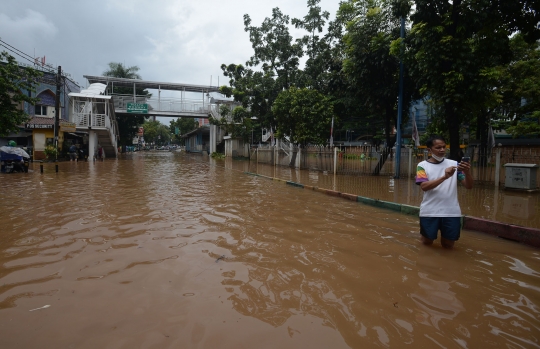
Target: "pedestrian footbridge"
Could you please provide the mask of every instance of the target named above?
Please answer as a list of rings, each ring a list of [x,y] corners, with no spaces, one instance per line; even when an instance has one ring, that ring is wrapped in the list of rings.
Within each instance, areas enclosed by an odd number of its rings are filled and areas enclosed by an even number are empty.
[[[134,116],[141,115],[145,116],[207,118],[211,115],[216,116],[218,108],[209,94],[220,91],[218,87],[175,83],[147,81],[143,80],[98,76],[85,76],[89,83],[89,87],[81,92],[68,94],[72,98],[71,109],[72,120],[76,125],[77,131],[89,132],[89,157],[93,158],[96,153],[98,145],[103,147],[106,157],[116,157],[119,137],[117,119],[117,115]],[[161,91],[175,91],[180,92],[179,97],[161,97]],[[144,89],[157,90],[157,95],[141,94]],[[192,97],[200,94],[200,98]],[[133,91],[132,95],[126,91]],[[190,98],[186,98],[188,93]]]
[[[100,83],[107,86],[105,94],[113,96],[114,106],[116,114],[142,115],[147,116],[207,118],[212,109],[209,97],[209,93],[214,92],[219,92],[218,86],[207,86],[177,83],[148,81],[144,80],[130,79],[101,76],[92,76],[84,75],[90,84]],[[162,97],[162,91],[175,91],[180,93],[180,97]],[[139,94],[146,89],[157,90],[157,95],[153,94],[151,96]],[[135,109],[131,108],[133,106],[139,107]],[[120,90],[123,93],[116,93]]]

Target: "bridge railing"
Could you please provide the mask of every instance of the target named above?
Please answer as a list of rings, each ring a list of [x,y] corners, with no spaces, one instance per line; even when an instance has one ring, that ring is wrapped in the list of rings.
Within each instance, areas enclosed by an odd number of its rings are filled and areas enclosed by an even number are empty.
[[[210,104],[207,102],[200,99],[173,98],[167,97],[158,98],[154,97],[148,98],[146,96],[120,95],[114,95],[114,104],[116,109],[127,109],[127,103],[147,103],[150,111],[153,111],[185,113],[208,114],[210,111]]]
[[[74,116],[74,122],[77,127],[92,127],[111,128],[111,123],[110,123],[108,115],[104,114],[99,114],[76,113]]]

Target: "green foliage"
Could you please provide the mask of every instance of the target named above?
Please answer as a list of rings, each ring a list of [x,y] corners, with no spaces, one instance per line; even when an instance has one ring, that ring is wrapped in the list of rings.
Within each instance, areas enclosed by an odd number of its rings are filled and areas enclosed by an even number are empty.
[[[510,39],[510,46],[512,53],[512,59],[510,64],[496,67],[498,79],[497,90],[500,96],[500,102],[494,110],[494,116],[495,122],[491,123],[498,129],[504,129],[515,137],[522,136],[526,136],[530,137],[537,136],[538,115],[540,115],[540,46],[539,42],[527,43],[523,35],[517,34]]]
[[[540,111],[538,111],[533,113],[529,120],[521,121],[517,122],[517,124],[509,127],[505,130],[515,138],[522,136],[529,137],[536,136],[536,137],[540,136]]]
[[[287,136],[292,143],[299,144],[304,146],[308,144],[326,145],[330,136],[331,119],[334,115],[333,110],[333,106],[329,98],[314,90],[306,88],[300,89],[292,87],[287,90],[280,93],[273,106],[273,112],[276,118],[277,128],[276,130],[279,136]]]
[[[539,39],[540,29],[536,26],[540,20],[539,3],[528,0],[507,1],[503,0],[479,1],[415,0],[415,11],[411,17],[413,24],[410,34],[406,39],[407,47],[405,57],[408,68],[418,83],[423,94],[433,99],[435,104],[441,106],[448,128],[451,151],[450,158],[458,159],[460,124],[465,120],[471,120],[477,115],[481,117],[477,123],[485,141],[489,109],[494,107],[499,99],[498,90],[494,88],[497,72],[495,67],[509,64],[511,56],[508,36],[518,31],[523,31],[528,38]]]
[[[291,23],[297,28],[302,28],[308,33],[296,41],[306,48],[305,51],[308,57],[305,64],[305,68],[296,83],[296,86],[307,86],[321,91],[328,88],[328,62],[331,58],[331,54],[329,37],[325,36],[320,36],[330,15],[328,11],[323,11],[318,4],[321,0],[308,0],[308,13],[301,19],[292,18]]]
[[[158,121],[148,121],[143,124],[144,130],[144,137],[146,142],[148,143],[152,142],[157,145],[161,145],[169,143],[171,137],[171,133],[169,128]]]
[[[116,117],[118,125],[119,140],[119,144],[123,146],[127,146],[132,145],[133,139],[138,131],[138,127],[142,125],[145,120],[144,116],[140,115],[117,114]]]
[[[212,158],[217,159],[225,159],[225,154],[215,152],[214,151],[211,155]]]
[[[172,120],[169,127],[172,134],[174,134],[173,139],[176,141],[180,141],[182,140],[181,136],[197,128],[199,124],[192,118],[181,118],[181,117],[176,120]],[[178,128],[178,134],[176,134],[176,128]]]
[[[343,39],[346,54],[343,64],[343,69],[354,91],[356,97],[364,108],[362,117],[367,124],[376,125],[379,129],[384,128],[385,137],[388,147],[392,147],[394,140],[391,136],[394,125],[396,127],[399,74],[399,48],[396,55],[391,55],[391,46],[395,40],[399,40],[400,32],[400,22],[393,12],[389,2],[384,0],[351,0],[342,4],[338,15],[349,19]],[[408,110],[408,105],[415,92],[411,80],[406,76],[403,111]],[[404,112],[402,120],[406,121],[408,113]],[[369,133],[373,135],[378,131],[372,128]]]
[[[23,109],[24,101],[33,105],[39,100],[28,96],[28,92],[35,92],[35,87],[37,83],[37,79],[41,77],[42,73],[34,69],[26,67],[19,66],[14,57],[5,52],[0,52],[0,136],[7,136],[10,132],[19,132],[19,126],[29,119]]]
[[[133,115],[117,115],[117,119],[119,136],[119,143],[124,146],[132,144],[133,139],[138,131],[138,127],[144,123],[144,116],[132,114]],[[141,79],[141,76],[137,73],[140,68],[136,66],[126,67],[121,63],[111,62],[109,64],[109,69],[102,73],[103,75],[112,77],[132,79]],[[133,95],[133,89],[128,87],[116,87],[115,85],[113,93],[120,94],[124,94]],[[136,95],[143,95],[149,98],[151,96],[146,90],[140,89],[136,89]]]
[[[58,150],[52,145],[47,145],[44,150],[44,152],[46,156],[47,159],[51,160],[56,159],[58,152]]]
[[[142,79],[138,72],[141,69],[137,66],[125,67],[123,63],[111,62],[107,65],[109,65],[109,69],[104,72],[103,75],[112,77],[132,79]]]
[[[222,127],[228,135],[235,138],[239,138],[246,142],[248,141],[252,133],[252,131],[255,125],[254,124],[247,109],[241,106],[236,106],[232,111],[228,105],[220,105],[220,114],[221,118],[217,119],[213,118],[210,119],[210,123]]]

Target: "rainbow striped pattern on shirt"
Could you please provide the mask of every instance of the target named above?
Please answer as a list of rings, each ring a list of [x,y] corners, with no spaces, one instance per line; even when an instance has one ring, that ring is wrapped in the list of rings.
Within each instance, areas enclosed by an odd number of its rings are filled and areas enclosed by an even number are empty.
[[[416,184],[418,184],[428,181],[428,178],[426,172],[424,168],[420,166],[417,167]]]

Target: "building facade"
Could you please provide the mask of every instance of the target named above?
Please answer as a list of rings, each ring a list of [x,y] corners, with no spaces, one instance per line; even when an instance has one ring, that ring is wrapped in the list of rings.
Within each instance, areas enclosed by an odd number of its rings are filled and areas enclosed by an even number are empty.
[[[5,145],[11,140],[15,141],[19,147],[24,148],[28,153],[32,155],[33,160],[40,160],[45,159],[45,146],[54,144],[54,131],[56,111],[55,109],[56,95],[56,78],[57,74],[53,71],[47,70],[42,70],[43,75],[37,82],[36,88],[35,92],[27,91],[20,91],[32,97],[36,97],[38,101],[35,105],[25,102],[20,106],[28,116],[29,120],[25,123],[19,126],[19,132],[10,134],[6,137],[0,138],[0,146]],[[63,149],[67,145],[65,141],[69,138],[72,143],[77,141],[72,138],[80,139],[82,144],[83,135],[75,135],[75,128],[73,124],[69,122],[70,98],[68,95],[71,92],[80,92],[80,86],[68,77],[62,77],[60,92],[60,105],[59,116],[60,120],[59,135],[59,149]]]

